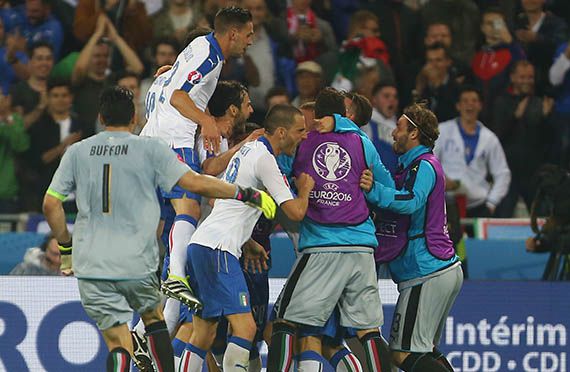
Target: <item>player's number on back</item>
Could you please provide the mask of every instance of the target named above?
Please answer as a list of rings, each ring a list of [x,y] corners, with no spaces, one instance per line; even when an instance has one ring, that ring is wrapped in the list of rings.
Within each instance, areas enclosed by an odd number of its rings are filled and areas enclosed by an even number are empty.
[[[228,168],[225,175],[225,180],[230,183],[234,183],[237,177],[238,172],[240,164],[240,159],[238,158],[234,158]]]
[[[174,65],[170,71],[170,74],[167,80],[165,81],[164,82],[163,88],[167,87],[172,81],[173,78],[179,66],[179,61],[177,61]],[[159,98],[160,103],[164,103],[165,99],[164,92],[163,90]]]
[[[156,93],[154,92],[152,92],[152,94],[147,95],[145,103],[146,115],[146,119],[148,119],[149,118],[151,113],[154,111],[155,105],[155,99]]]
[[[111,213],[110,199],[111,179],[111,165],[107,163],[103,165],[102,200],[102,212],[106,214]]]

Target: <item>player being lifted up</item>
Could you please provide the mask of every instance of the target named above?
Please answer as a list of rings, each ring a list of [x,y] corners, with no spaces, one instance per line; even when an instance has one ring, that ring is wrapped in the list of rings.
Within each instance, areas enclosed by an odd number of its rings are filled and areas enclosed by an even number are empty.
[[[256,327],[251,311],[248,290],[239,261],[243,244],[250,239],[254,226],[260,215],[241,208],[238,204],[217,200],[209,217],[199,226],[188,247],[190,279],[204,307],[197,311],[193,318],[194,330],[181,361],[180,370],[186,372],[197,372],[202,370],[203,361],[213,342],[218,321],[221,316],[226,317],[231,326],[232,332],[223,360],[223,370],[234,371],[238,368],[247,370],[251,345],[256,333]],[[291,106],[277,105],[271,109],[266,118],[264,124],[266,135],[246,144],[234,155],[224,175],[224,180],[240,185],[249,185],[264,186],[291,219],[300,220],[304,217],[308,204],[308,196],[314,184],[313,179],[306,174],[299,174],[297,179],[298,197],[294,198],[278,167],[274,156],[282,152],[292,154],[298,145],[306,136],[304,118],[299,110]]]
[[[242,56],[252,42],[253,28],[249,11],[235,7],[219,10],[214,21],[214,32],[194,39],[179,55],[171,70],[167,72],[167,78],[163,83],[160,96],[147,96],[147,111],[156,111],[156,115],[150,115],[149,120],[141,134],[163,138],[193,170],[200,171],[196,152],[194,150],[196,129],[199,125],[207,149],[218,152],[220,142],[220,134],[213,118],[204,112],[216,86],[225,58]],[[185,269],[187,244],[195,230],[197,222],[200,217],[200,197],[176,187],[172,192],[162,194],[170,200],[176,212],[175,220],[171,230],[171,250],[169,278],[162,284],[162,290],[168,295],[178,299],[193,307],[201,305],[192,293],[187,281]]]
[[[253,134],[235,144],[228,151],[228,137],[236,130],[241,130],[252,111],[251,104],[247,90],[242,84],[234,81],[220,81],[208,105],[209,112],[214,117],[222,138],[220,149],[221,153],[216,156],[211,152],[206,151],[203,145],[202,137],[198,139],[198,153],[204,174],[217,176],[224,171],[233,155],[238,151],[242,144],[256,139],[263,134],[263,130],[258,130]],[[170,303],[177,300],[169,298],[165,310],[165,317],[175,318],[176,322],[181,321],[181,326],[173,342],[175,357],[180,358],[189,339],[192,331],[192,314],[184,312],[181,318],[179,312],[170,311],[174,306]],[[207,203],[202,203],[202,218],[206,217],[212,209]]]
[[[159,206],[156,193],[158,185],[168,192],[175,184],[205,196],[220,198],[232,198],[264,207],[269,216],[273,215],[276,207],[272,199],[264,192],[232,185],[211,177],[198,174],[178,160],[176,156],[161,140],[136,136],[130,133],[134,125],[134,108],[132,92],[121,88],[111,87],[102,92],[99,119],[106,127],[105,131],[71,146],[64,155],[44,199],[44,213],[54,236],[58,240],[62,257],[62,271],[70,272],[73,257],[73,270],[77,277],[82,304],[86,312],[97,324],[110,351],[107,361],[107,371],[129,371],[133,345],[127,324],[132,318],[132,309],[141,314],[151,346],[151,355],[160,371],[174,371],[172,348],[162,313],[156,273],[158,266],[158,248],[155,234],[159,219]],[[78,209],[75,225],[73,250],[72,238],[67,228],[62,202],[71,192],[75,192]]]

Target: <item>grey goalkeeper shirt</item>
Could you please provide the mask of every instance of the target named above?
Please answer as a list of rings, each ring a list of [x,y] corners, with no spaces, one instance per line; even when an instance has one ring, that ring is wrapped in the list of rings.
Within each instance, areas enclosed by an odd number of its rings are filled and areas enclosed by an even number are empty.
[[[160,216],[160,210],[156,191],[158,187],[169,191],[189,169],[163,141],[157,138],[141,137],[125,132],[115,132],[105,131],[73,145],[65,153],[49,187],[48,193],[61,199],[75,191],[78,212],[74,227],[72,264],[76,277],[86,279],[126,280],[144,278],[158,269],[158,248],[156,232]]]

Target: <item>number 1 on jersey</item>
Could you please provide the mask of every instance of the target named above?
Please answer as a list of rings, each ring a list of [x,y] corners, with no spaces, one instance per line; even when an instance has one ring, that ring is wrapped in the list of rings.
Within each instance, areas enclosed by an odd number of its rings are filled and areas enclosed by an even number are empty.
[[[102,212],[106,214],[111,213],[110,198],[111,180],[111,164],[104,164],[103,169],[102,195]]]

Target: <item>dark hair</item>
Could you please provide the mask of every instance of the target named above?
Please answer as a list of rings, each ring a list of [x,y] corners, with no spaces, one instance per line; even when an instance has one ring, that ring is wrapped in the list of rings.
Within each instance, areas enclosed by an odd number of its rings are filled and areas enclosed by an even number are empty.
[[[277,96],[287,96],[289,99],[289,94],[286,88],[285,88],[281,86],[275,86],[271,88],[270,88],[266,94],[265,98],[265,102],[268,103],[271,98]]]
[[[282,127],[286,128],[290,128],[294,124],[295,118],[298,115],[303,116],[300,110],[293,106],[285,104],[277,104],[271,108],[264,119],[263,126],[268,134],[273,134],[277,128]]]
[[[496,14],[500,15],[505,21],[505,15],[502,10],[498,7],[494,6],[490,6],[486,8],[481,12],[481,24],[483,21],[484,15],[489,14]]]
[[[387,87],[391,87],[397,90],[397,86],[393,83],[389,82],[378,82],[374,87],[372,91],[372,95],[373,97],[380,91],[384,88]]]
[[[216,33],[224,34],[231,29],[229,28],[236,27],[241,28],[247,24],[247,23],[252,21],[252,16],[249,10],[242,8],[233,6],[220,9],[217,13],[214,20],[214,28]]]
[[[344,94],[331,87],[326,87],[320,91],[316,98],[315,103],[315,118],[320,119],[326,116],[331,116],[334,114],[338,114],[344,116],[346,115],[346,108],[344,102]]]
[[[41,41],[34,42],[28,46],[27,51],[29,58],[32,58],[34,53],[36,49],[43,48],[48,48],[51,52],[53,56],[54,50],[52,44],[46,41],[40,40]]]
[[[70,93],[72,92],[71,83],[68,79],[61,77],[50,77],[47,82],[47,92],[49,92],[53,89],[59,87],[66,87]]]
[[[427,46],[426,49],[426,56],[428,51],[433,51],[443,49],[444,51],[445,56],[449,59],[450,57],[449,51],[443,43],[439,42],[436,42],[432,44]]]
[[[131,77],[136,79],[139,85],[140,85],[140,76],[137,74],[133,72],[126,70],[122,70],[115,73],[114,73],[112,82],[113,80],[117,85],[120,80]]]
[[[348,92],[350,93],[346,93],[346,97],[352,101],[351,106],[351,112],[354,116],[354,123],[361,127],[367,124],[370,120],[372,116],[372,106],[369,100],[364,96],[358,93]]]
[[[208,103],[208,109],[213,117],[222,117],[231,105],[235,106],[239,109],[243,101],[247,88],[237,81],[219,81],[214,92]]]
[[[45,237],[40,246],[41,247],[39,247],[42,252],[46,252],[50,242],[51,242],[52,239],[56,239],[55,238],[52,233],[48,233]]]
[[[414,129],[418,129],[419,135],[419,142],[423,145],[433,149],[436,140],[439,137],[438,120],[434,113],[427,108],[427,103],[422,102],[416,103],[407,106],[402,113],[408,117],[408,132]]]
[[[460,87],[456,102],[457,103],[459,102],[463,94],[468,92],[472,92],[476,93],[480,101],[483,102],[483,97],[481,93],[478,89],[473,86],[469,85],[464,85]]]
[[[242,141],[250,134],[255,130],[261,128],[261,126],[255,123],[251,122],[246,122],[245,124],[239,125],[234,126],[232,133],[228,142],[231,147]]]
[[[162,37],[158,39],[152,44],[151,48],[151,52],[153,57],[156,55],[158,48],[161,45],[167,45],[172,47],[175,52],[175,54],[178,50],[179,52],[180,46],[177,40],[171,37]]]
[[[135,110],[133,99],[133,94],[130,90],[117,86],[108,86],[102,92],[99,101],[99,111],[102,121],[105,126],[126,126],[130,124],[134,116]]]
[[[191,30],[190,30],[184,41],[184,42],[180,49],[182,50],[188,46],[192,41],[198,37],[207,35],[213,31],[211,28],[207,27],[197,27]]]

